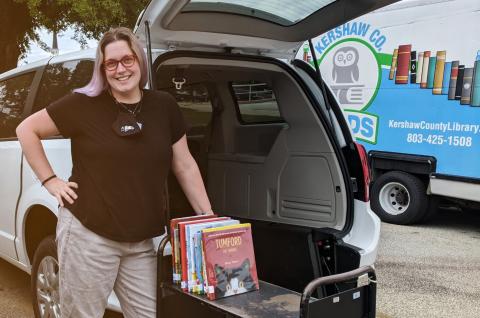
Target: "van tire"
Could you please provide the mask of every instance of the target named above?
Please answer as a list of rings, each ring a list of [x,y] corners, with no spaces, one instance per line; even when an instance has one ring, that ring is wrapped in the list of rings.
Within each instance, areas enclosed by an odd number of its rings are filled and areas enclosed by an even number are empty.
[[[428,200],[424,183],[417,177],[408,173],[400,171],[390,171],[380,176],[374,183],[372,187],[371,205],[373,210],[380,218],[384,222],[402,225],[412,224],[418,222],[426,215],[428,207]]]
[[[47,316],[40,313],[41,304],[39,294],[43,295],[46,298],[51,299],[50,303],[46,305],[42,302],[44,310],[54,310],[60,312],[58,264],[57,249],[54,235],[49,235],[42,240],[35,252],[32,265],[31,277],[32,299],[34,314],[36,318]],[[39,281],[44,281],[43,287],[38,285]]]

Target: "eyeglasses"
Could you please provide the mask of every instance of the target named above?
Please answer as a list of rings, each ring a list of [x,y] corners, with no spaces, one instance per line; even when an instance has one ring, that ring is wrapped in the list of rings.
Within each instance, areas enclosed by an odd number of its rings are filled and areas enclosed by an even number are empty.
[[[119,60],[111,59],[107,60],[103,62],[103,66],[106,70],[111,71],[113,71],[117,69],[119,63],[121,63],[125,68],[129,68],[133,66],[136,60],[136,56],[134,55],[126,55]]]

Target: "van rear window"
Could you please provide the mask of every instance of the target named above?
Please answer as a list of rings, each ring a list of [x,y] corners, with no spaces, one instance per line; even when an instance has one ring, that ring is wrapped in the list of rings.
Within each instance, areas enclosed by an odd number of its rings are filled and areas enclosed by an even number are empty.
[[[164,88],[163,89],[171,94],[176,100],[181,110],[189,130],[194,129],[194,131],[189,131],[195,134],[195,130],[206,129],[211,120],[212,114],[212,105],[209,93],[207,87],[201,83],[196,83],[188,85],[183,85],[179,90],[174,87]]]
[[[241,81],[231,82],[231,88],[237,103],[237,112],[242,123],[249,124],[265,123],[284,122],[283,118],[281,117],[277,102],[273,90],[267,83],[253,80],[251,81]]]
[[[16,136],[15,130],[18,124],[23,120],[23,116],[25,105],[35,73],[36,72],[29,72],[0,82],[0,138],[15,138]]]
[[[33,111],[37,111],[44,108],[54,101],[71,92],[73,89],[85,86],[90,80],[92,76],[94,64],[93,60],[75,60],[61,63],[48,65],[45,70],[40,84]]]
[[[306,18],[315,12],[336,1],[334,0],[304,0],[300,1],[282,0],[263,0],[261,1],[255,0],[192,0],[182,9],[182,12],[193,12],[198,11],[239,14],[273,22],[281,25],[288,26],[295,24]]]

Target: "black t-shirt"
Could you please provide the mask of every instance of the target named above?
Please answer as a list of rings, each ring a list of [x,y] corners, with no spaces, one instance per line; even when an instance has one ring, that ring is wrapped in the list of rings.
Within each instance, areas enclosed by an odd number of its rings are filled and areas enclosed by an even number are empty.
[[[141,136],[120,137],[113,131],[112,124],[117,118],[120,106],[115,104],[111,96],[106,92],[96,97],[75,93],[66,96],[48,106],[46,110],[63,136],[71,139],[71,149],[73,165],[72,174],[69,180],[78,183],[79,187],[76,191],[78,197],[71,206],[64,200],[65,205],[82,223],[86,227],[100,235],[113,240],[127,242],[136,242],[159,235],[164,232],[165,218],[165,210],[164,185],[172,162],[172,145],[185,134],[184,120],[175,99],[167,93],[156,91],[144,91],[142,108],[137,117],[143,124]]]

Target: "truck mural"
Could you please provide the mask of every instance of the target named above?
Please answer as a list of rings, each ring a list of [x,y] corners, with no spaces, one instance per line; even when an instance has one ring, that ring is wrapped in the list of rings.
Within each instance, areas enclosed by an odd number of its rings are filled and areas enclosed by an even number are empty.
[[[480,40],[474,30],[480,30],[480,2],[475,0],[433,1],[410,0],[397,3],[358,18],[333,29],[312,40],[323,79],[329,86],[343,110],[354,136],[368,150],[374,177],[372,188],[372,207],[384,221],[402,224],[414,223],[426,219],[435,208],[438,197],[448,197],[468,207],[476,206],[480,195]],[[303,58],[313,64],[310,52],[304,46]]]

